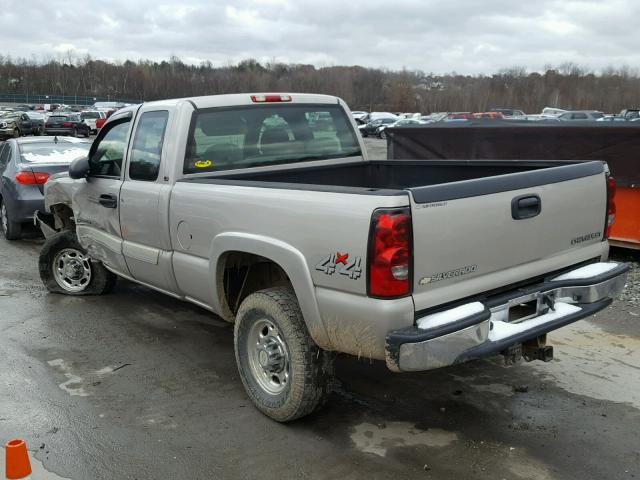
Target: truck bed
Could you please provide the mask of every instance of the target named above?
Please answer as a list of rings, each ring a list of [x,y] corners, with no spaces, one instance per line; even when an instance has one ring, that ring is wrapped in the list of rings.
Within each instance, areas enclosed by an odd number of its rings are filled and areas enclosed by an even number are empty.
[[[409,189],[418,203],[447,199],[466,197],[551,183],[592,175],[602,170],[602,162],[531,161],[517,162],[499,160],[493,161],[448,161],[383,160],[334,165],[290,167],[259,172],[221,173],[182,179],[181,182],[214,183],[271,188],[293,189],[381,195],[405,194]],[[461,184],[443,187],[454,182],[466,182]]]
[[[604,162],[494,161],[408,161],[392,160],[362,162],[338,165],[294,167],[282,166],[270,171],[234,173],[193,177],[178,181],[221,187],[225,192],[230,187],[271,190],[263,195],[255,191],[245,195],[265,197],[259,202],[261,215],[268,217],[275,190],[283,192],[279,195],[293,209],[298,202],[304,201],[307,209],[312,205],[333,211],[337,202],[348,212],[364,202],[353,199],[338,199],[341,193],[363,196],[379,195],[388,197],[370,203],[379,207],[389,204],[389,197],[404,196],[411,212],[414,243],[413,300],[417,311],[515,283],[601,256],[606,247],[602,240],[607,208],[605,170]],[[215,195],[219,189],[200,189],[188,194],[188,206],[198,202],[210,203],[203,195]],[[316,195],[304,195],[304,191],[329,193],[326,206]],[[526,205],[518,203],[524,198],[537,204],[537,211],[529,212]],[[335,219],[322,222],[336,231],[340,229]],[[351,249],[362,251],[366,241],[362,240]],[[300,209],[298,221],[303,223],[307,210]],[[296,227],[308,232],[302,223]],[[188,191],[177,186],[178,192]],[[244,216],[250,209],[242,209]]]

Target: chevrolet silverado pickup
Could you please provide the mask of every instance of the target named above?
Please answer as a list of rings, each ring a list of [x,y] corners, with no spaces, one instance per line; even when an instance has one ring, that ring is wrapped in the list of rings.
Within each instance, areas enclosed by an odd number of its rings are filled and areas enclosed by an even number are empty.
[[[107,293],[121,276],[213,312],[234,325],[235,356],[245,391],[259,410],[277,421],[288,421],[309,414],[321,404],[331,378],[333,351],[383,361],[393,372],[423,371],[500,353],[508,360],[550,360],[553,348],[546,344],[546,333],[604,309],[624,286],[628,265],[608,261],[608,235],[615,213],[615,185],[604,162],[422,161],[370,161],[347,107],[340,98],[309,94],[235,94],[150,102],[114,112],[93,142],[88,157],[72,162],[68,174],[54,175],[45,185],[45,211],[35,214],[47,238],[38,261],[41,278],[49,291],[73,295]]]

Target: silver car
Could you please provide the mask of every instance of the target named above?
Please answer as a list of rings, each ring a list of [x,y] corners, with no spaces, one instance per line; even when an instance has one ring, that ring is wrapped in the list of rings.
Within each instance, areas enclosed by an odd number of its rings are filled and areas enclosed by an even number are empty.
[[[580,110],[578,111],[568,111],[562,114],[557,117],[559,121],[577,121],[581,122],[588,121],[595,121],[604,117],[604,115],[602,112],[593,110]]]

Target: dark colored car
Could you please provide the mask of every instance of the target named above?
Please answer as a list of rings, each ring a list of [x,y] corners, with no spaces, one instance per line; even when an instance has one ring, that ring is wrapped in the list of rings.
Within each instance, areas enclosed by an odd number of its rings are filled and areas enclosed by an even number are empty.
[[[46,119],[44,114],[39,112],[33,111],[29,111],[24,113],[28,116],[32,123],[32,129],[31,133],[34,135],[42,135],[44,132],[44,124]]]
[[[378,118],[364,125],[358,126],[359,131],[363,137],[373,136],[376,135],[377,130],[380,126],[390,124],[396,122],[399,118]]]
[[[15,107],[16,110],[21,111],[27,112],[35,109],[35,105],[21,104]]]
[[[89,137],[90,133],[90,127],[86,125],[78,114],[70,114],[58,115],[56,114],[49,117],[45,123],[44,133],[47,135],[63,135],[75,137],[80,136]]]
[[[41,138],[30,138],[10,139],[0,145],[0,228],[6,239],[12,240],[20,238],[24,224],[32,222],[34,211],[44,209],[44,184],[50,176],[56,173],[67,171],[71,162],[77,158],[87,156],[91,143],[81,139],[59,138]]]

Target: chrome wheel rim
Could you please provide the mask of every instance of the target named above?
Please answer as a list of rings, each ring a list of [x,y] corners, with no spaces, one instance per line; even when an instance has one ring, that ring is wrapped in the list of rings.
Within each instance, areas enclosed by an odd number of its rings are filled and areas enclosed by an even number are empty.
[[[4,231],[5,235],[8,229],[8,217],[6,207],[4,203],[1,204],[0,213],[2,227],[3,233]]]
[[[289,382],[290,364],[288,348],[281,333],[274,323],[267,319],[260,319],[253,324],[250,330],[247,343],[249,363],[252,375],[260,387],[266,392],[272,395],[276,395],[284,391]]]
[[[91,270],[90,261],[87,255],[78,250],[70,248],[66,248],[57,253],[54,259],[53,266],[53,271],[54,277],[59,286],[69,292],[79,292],[85,289],[89,285],[91,278]]]

